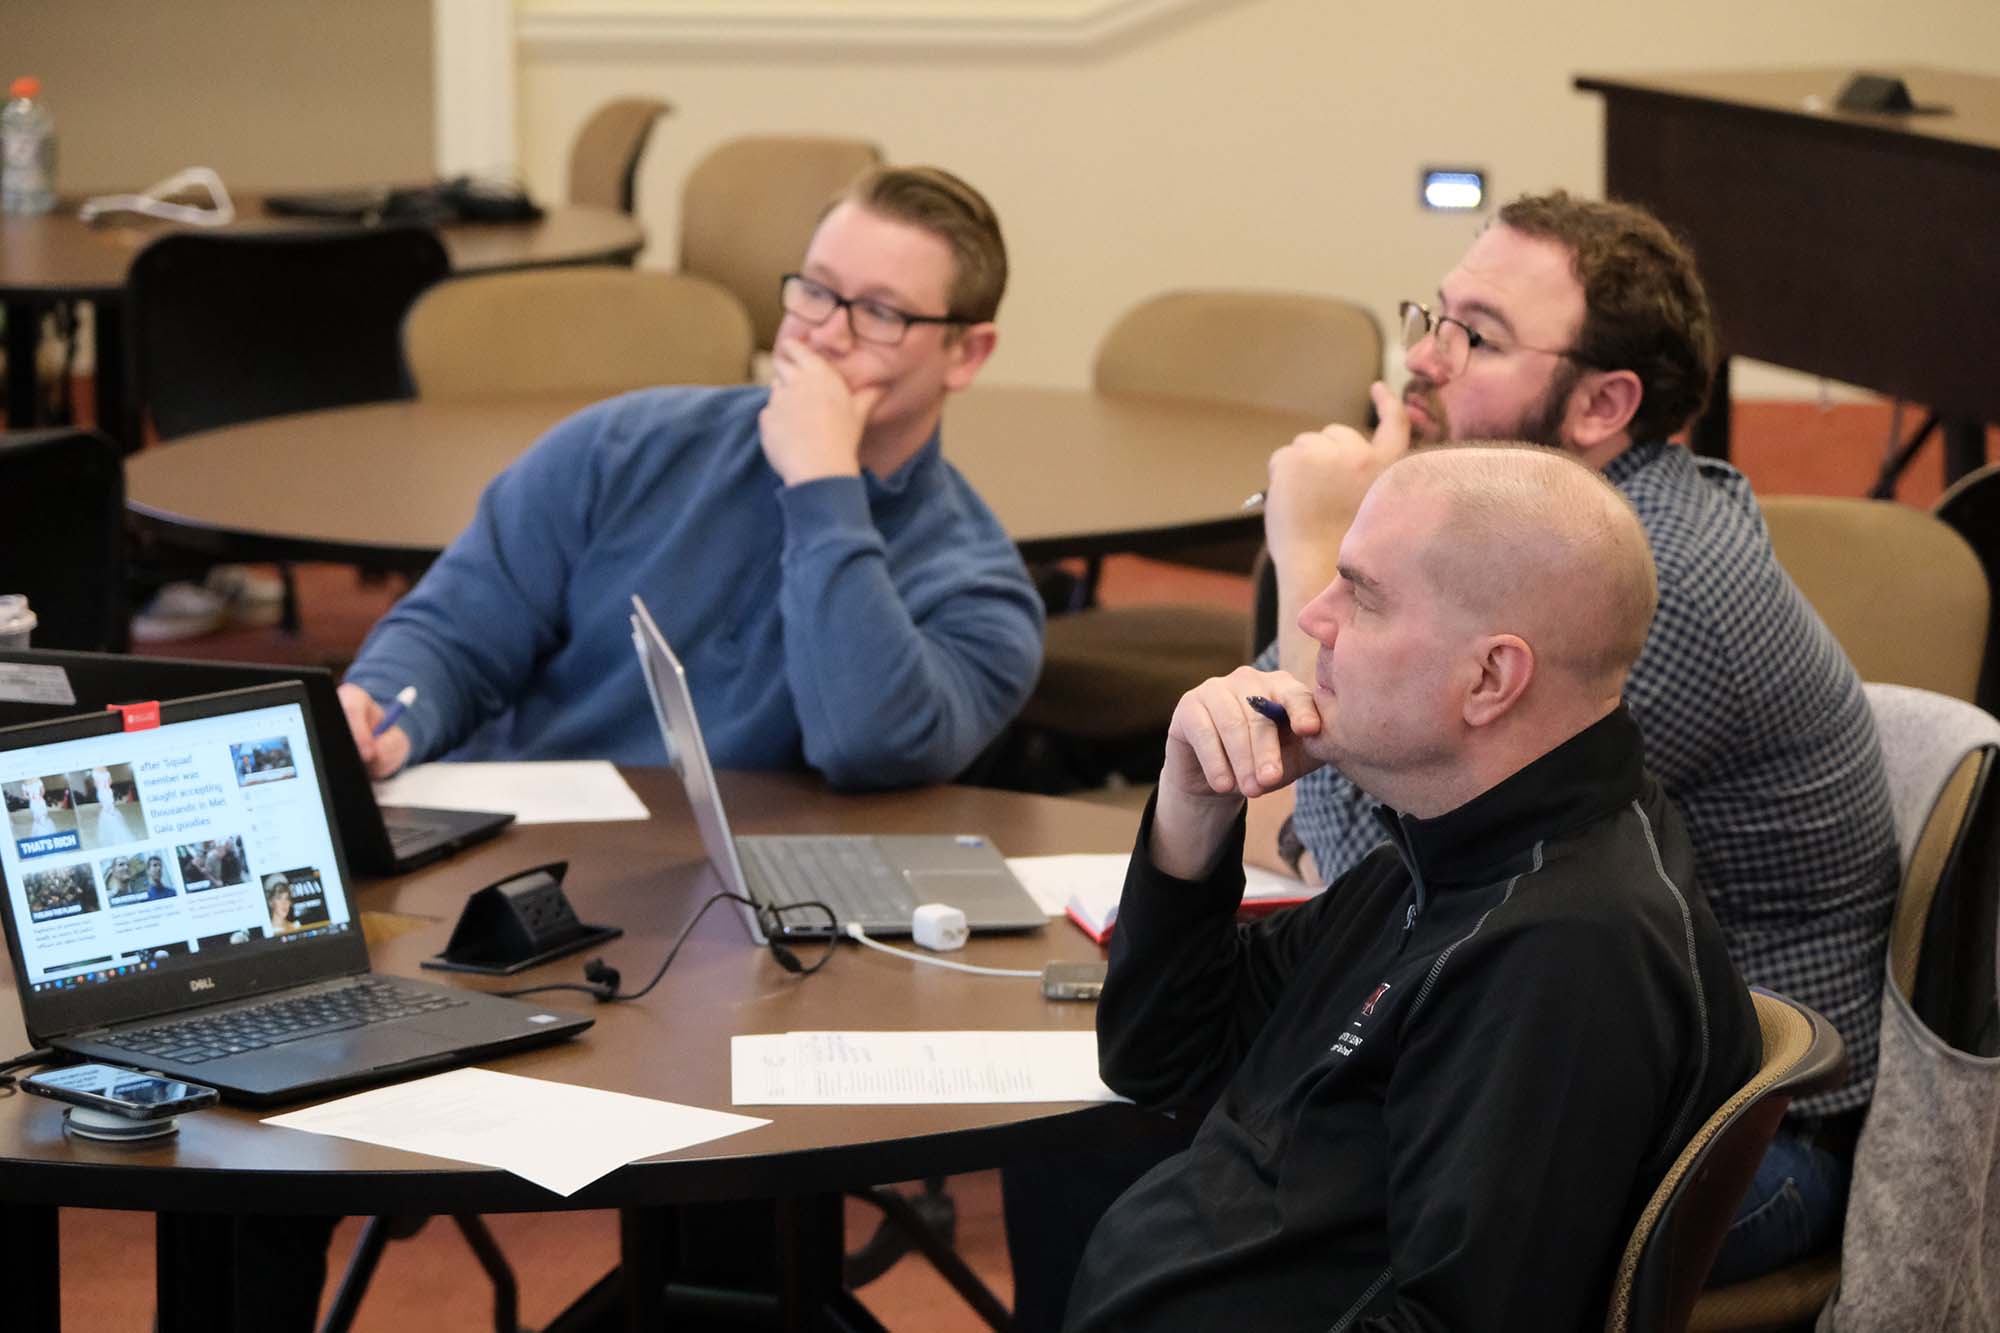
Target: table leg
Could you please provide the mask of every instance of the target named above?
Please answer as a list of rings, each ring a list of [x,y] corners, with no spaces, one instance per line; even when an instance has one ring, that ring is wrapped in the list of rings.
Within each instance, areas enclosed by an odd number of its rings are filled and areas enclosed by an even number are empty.
[[[1987,428],[1985,422],[1963,419],[1947,419],[1943,425],[1944,447],[1944,484],[1949,486],[1987,463]]]
[[[655,1333],[668,1328],[784,1329],[805,1333],[883,1333],[880,1323],[842,1286],[843,1197],[831,1194],[752,1204],[621,1209],[620,1217],[620,1268],[597,1283],[547,1327],[546,1333],[607,1333],[614,1328]],[[712,1272],[709,1263],[719,1256],[736,1260],[735,1266]],[[683,1227],[695,1253],[685,1254]]]
[[[656,1333],[666,1327],[666,1259],[673,1251],[674,1209],[667,1207],[620,1209],[620,1247],[625,1326],[630,1333]]]
[[[137,433],[137,419],[128,420],[133,408],[128,401],[128,381],[124,335],[125,313],[123,295],[93,301],[95,426],[129,454],[144,443]]]
[[[1707,403],[1692,424],[1689,441],[1691,451],[1700,456],[1726,460],[1730,457],[1731,427],[1730,358],[1725,354],[1719,358]]]
[[[5,1293],[7,1327],[26,1333],[60,1333],[60,1284],[58,1210],[52,1205],[0,1204],[0,1291]]]
[[[231,1279],[236,1272],[235,1231],[230,1217],[161,1213],[156,1216],[156,1333],[194,1333],[198,1330],[231,1333],[236,1329]]]
[[[6,396],[7,430],[30,430],[39,424],[38,352],[45,308],[38,302],[25,299],[7,301],[5,338],[7,391]]]
[[[319,1302],[326,1275],[326,1251],[338,1217],[198,1215],[161,1212],[156,1217],[156,1333],[275,1333],[279,1330],[307,1333],[316,1327]]]

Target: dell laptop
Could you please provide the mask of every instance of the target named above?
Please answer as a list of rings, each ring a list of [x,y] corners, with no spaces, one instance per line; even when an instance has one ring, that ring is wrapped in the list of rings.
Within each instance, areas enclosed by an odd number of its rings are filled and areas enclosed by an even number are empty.
[[[668,755],[684,784],[704,847],[725,889],[751,900],[740,912],[755,942],[768,943],[760,916],[786,934],[825,935],[827,926],[824,913],[792,910],[799,902],[825,903],[840,926],[855,922],[872,935],[909,936],[916,906],[939,902],[961,909],[973,932],[1021,932],[1041,928],[1049,918],[1012,873],[993,843],[982,835],[874,836],[866,835],[732,836],[697,719],[685,672],[641,600],[633,597],[633,637]]]
[[[365,875],[398,875],[496,835],[514,820],[510,813],[379,805],[341,709],[332,674],[323,668],[162,659],[111,654],[23,649],[0,651],[0,726],[100,710],[107,705],[141,699],[177,698],[290,680],[304,683],[309,715],[326,766],[334,813],[352,865]]]
[[[229,1099],[256,1105],[280,1102],[555,1041],[589,1028],[591,1019],[468,990],[372,973],[338,831],[329,815],[326,766],[309,720],[305,688],[295,681],[0,729],[0,911],[29,1041],[89,1059],[151,1070],[216,1087]]]

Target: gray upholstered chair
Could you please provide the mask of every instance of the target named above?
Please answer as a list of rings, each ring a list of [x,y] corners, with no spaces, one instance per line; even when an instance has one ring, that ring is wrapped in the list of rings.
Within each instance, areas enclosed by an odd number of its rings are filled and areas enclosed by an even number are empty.
[[[2000,755],[2000,722],[1971,704],[1923,689],[1871,682],[1865,686],[1880,738],[1904,871],[1887,950],[1882,1052],[1873,1105],[1858,1148],[1845,1238],[1879,1232],[1881,1211],[1909,1213],[1898,1193],[1928,1186],[1912,1177],[1897,1154],[1898,1124],[1918,1123],[1943,1084],[1969,1085],[1973,1096],[2000,1099],[2000,1015],[1995,996],[1996,911],[2000,911],[2000,789],[1993,772]],[[1689,1327],[1704,1333],[1749,1333],[1753,1330],[1811,1328],[1831,1298],[1840,1303],[1832,1327],[1932,1326],[1921,1318],[1907,1324],[1883,1314],[1933,1294],[1925,1276],[1951,1260],[1872,1251],[1862,1256],[1863,1278],[1842,1293],[1846,1238],[1840,1248],[1767,1275],[1708,1291],[1697,1301]],[[1934,1169],[1949,1169],[1950,1153],[1918,1152]],[[1969,1174],[1954,1181],[1954,1192],[1963,1195],[1974,1187]]]

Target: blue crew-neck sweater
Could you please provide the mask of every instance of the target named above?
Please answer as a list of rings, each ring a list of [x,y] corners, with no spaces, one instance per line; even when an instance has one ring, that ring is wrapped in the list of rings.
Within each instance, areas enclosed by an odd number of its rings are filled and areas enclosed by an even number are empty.
[[[685,666],[707,744],[717,767],[760,770],[816,768],[836,787],[882,787],[947,780],[962,771],[1018,710],[1040,671],[1042,607],[1016,550],[995,518],[931,440],[893,476],[826,478],[787,488],[763,456],[757,426],[766,390],[667,388],[633,393],[594,406],[560,423],[485,490],[472,524],[370,634],[347,678],[384,702],[411,683],[419,695],[401,722],[412,741],[411,760],[603,758],[642,765],[666,759],[629,632],[630,596],[640,594]]]

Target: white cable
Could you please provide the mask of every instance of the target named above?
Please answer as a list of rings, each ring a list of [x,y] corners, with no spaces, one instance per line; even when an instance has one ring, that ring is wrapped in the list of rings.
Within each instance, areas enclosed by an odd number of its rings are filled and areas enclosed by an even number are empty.
[[[219,176],[210,167],[187,168],[151,186],[139,194],[106,196],[86,200],[78,209],[78,217],[87,223],[110,212],[132,212],[186,225],[213,227],[227,225],[235,219],[234,205]],[[196,188],[204,190],[210,199],[207,206],[195,206],[171,202],[171,196]]]
[[[843,927],[844,933],[855,942],[882,952],[903,957],[912,961],[972,974],[1003,977],[1039,979],[1043,973],[1039,970],[1004,969],[967,964],[889,946],[871,938],[859,924],[850,922]]]

